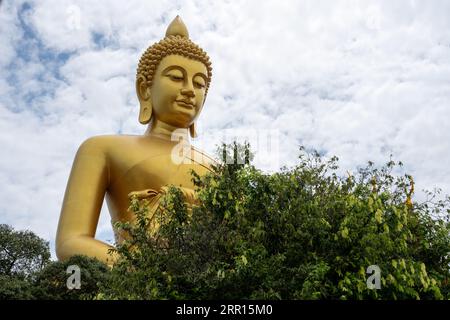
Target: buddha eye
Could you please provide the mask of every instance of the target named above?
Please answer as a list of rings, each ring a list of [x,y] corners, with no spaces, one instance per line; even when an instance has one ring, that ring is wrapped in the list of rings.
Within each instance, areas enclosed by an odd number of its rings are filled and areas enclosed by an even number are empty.
[[[194,82],[194,83],[196,87],[202,89],[200,88],[205,88],[205,85],[204,84],[197,81]]]
[[[184,79],[183,76],[175,75],[171,74],[173,75],[169,74],[168,76],[171,80],[176,81],[182,81]]]
[[[206,82],[203,77],[199,76],[195,76],[193,79],[193,83],[195,87],[201,89],[206,87]]]

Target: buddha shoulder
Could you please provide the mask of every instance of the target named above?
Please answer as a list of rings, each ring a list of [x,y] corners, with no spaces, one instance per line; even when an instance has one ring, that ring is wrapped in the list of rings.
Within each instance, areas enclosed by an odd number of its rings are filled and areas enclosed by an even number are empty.
[[[164,143],[159,139],[154,139],[147,137],[135,135],[103,135],[99,136],[96,136],[89,138],[82,143],[78,151],[77,155],[90,155],[103,156],[109,159],[122,158],[126,158],[130,156],[151,156],[153,153],[158,154],[163,150],[169,147],[173,147],[172,143]]]
[[[79,148],[78,153],[106,153],[112,149],[112,148],[116,148],[130,143],[132,139],[128,138],[133,136],[109,135],[101,135],[99,136],[95,136],[87,139],[81,144]]]

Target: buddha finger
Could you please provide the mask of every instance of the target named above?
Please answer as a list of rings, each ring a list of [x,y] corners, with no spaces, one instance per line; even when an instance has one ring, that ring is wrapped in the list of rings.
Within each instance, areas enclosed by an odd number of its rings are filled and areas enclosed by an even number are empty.
[[[145,190],[129,192],[128,197],[130,200],[134,197],[135,197],[139,200],[146,199],[156,196],[158,193],[156,190],[152,189],[145,189]]]

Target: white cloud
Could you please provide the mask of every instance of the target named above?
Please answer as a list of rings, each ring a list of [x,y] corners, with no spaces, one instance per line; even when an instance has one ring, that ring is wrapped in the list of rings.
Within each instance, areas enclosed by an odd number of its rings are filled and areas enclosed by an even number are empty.
[[[299,144],[340,156],[343,169],[353,170],[370,159],[380,164],[388,160],[391,153],[416,177],[417,189],[439,187],[450,194],[450,136],[449,132],[450,106],[450,2],[446,1],[222,1],[201,2],[183,1],[47,1],[35,2],[3,2],[0,8],[0,121],[1,137],[0,181],[4,187],[0,196],[1,223],[9,223],[18,228],[28,228],[53,241],[63,195],[73,158],[79,144],[91,135],[116,133],[139,134],[145,129],[137,123],[137,101],[134,91],[134,75],[139,56],[148,46],[162,37],[170,20],[179,13],[188,26],[192,38],[208,52],[213,62],[213,81],[199,125],[205,133],[196,143],[211,152],[225,130],[278,130],[280,134],[279,155],[280,165],[295,163]],[[98,233],[102,239],[111,239],[108,214],[103,210]]]

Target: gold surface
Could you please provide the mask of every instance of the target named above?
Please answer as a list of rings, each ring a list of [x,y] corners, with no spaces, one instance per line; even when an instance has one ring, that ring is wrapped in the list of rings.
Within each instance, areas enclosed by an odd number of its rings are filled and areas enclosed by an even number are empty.
[[[169,48],[167,52],[156,51],[156,55],[148,50],[141,60],[143,67],[139,66],[136,83],[136,89],[140,104],[139,122],[150,125],[143,136],[121,135],[95,136],[83,142],[76,155],[68,182],[61,212],[56,239],[56,254],[61,261],[77,254],[81,254],[97,258],[109,264],[114,264],[115,257],[108,255],[111,245],[95,239],[95,235],[101,208],[105,195],[112,222],[133,220],[133,216],[128,210],[130,193],[149,198],[160,197],[169,185],[181,186],[187,194],[193,187],[190,171],[192,169],[201,175],[209,171],[209,165],[213,160],[189,144],[189,135],[195,136],[195,121],[200,113],[204,103],[211,76],[211,67],[206,54],[189,40],[186,27],[178,16],[170,25],[166,33],[167,46],[176,45],[178,51]],[[121,241],[120,235],[116,234],[116,240]]]

